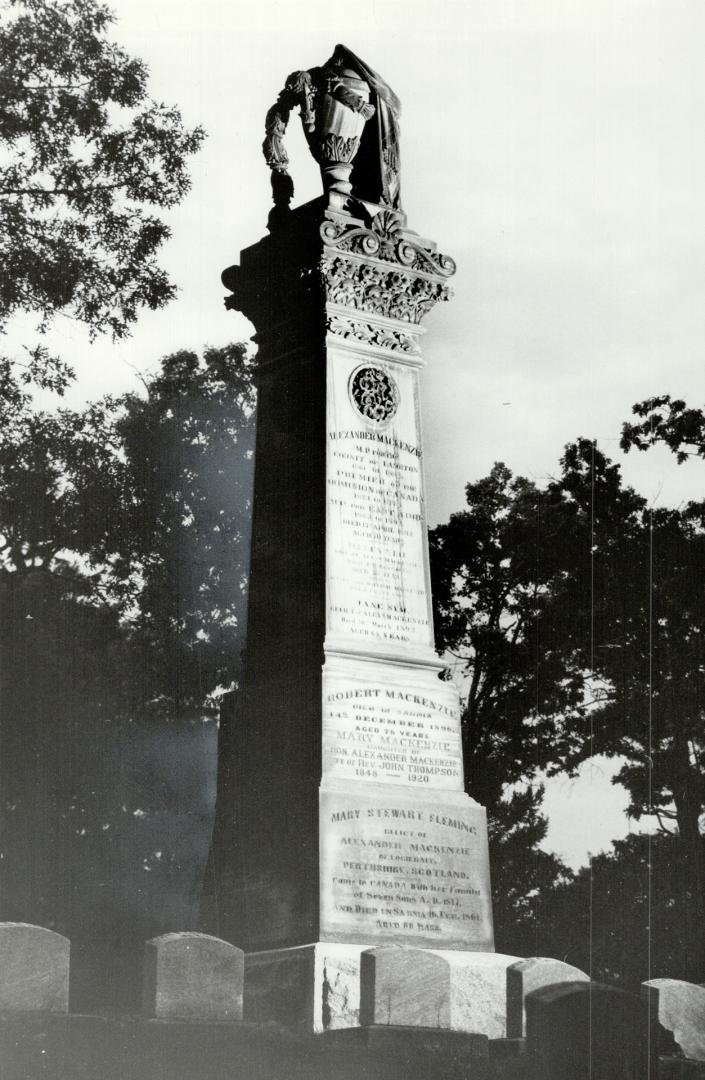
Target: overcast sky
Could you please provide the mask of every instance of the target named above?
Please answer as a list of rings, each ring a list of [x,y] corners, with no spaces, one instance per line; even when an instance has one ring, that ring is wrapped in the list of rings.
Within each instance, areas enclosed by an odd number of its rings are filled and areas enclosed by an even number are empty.
[[[242,316],[224,312],[219,272],[264,233],[270,198],[268,172],[261,154],[264,115],[290,71],[322,63],[339,40],[354,50],[385,78],[402,100],[402,197],[410,227],[434,241],[458,263],[454,301],[436,308],[425,321],[424,427],[430,524],[463,507],[464,484],[485,474],[496,459],[537,480],[555,472],[562,445],[580,435],[596,438],[604,451],[618,456],[619,429],[635,401],[664,391],[702,404],[705,325],[705,226],[703,118],[705,114],[705,6],[701,0],[404,0],[297,0],[228,0],[110,0],[119,20],[112,35],[150,66],[152,96],[180,106],[188,123],[202,123],[210,136],[193,166],[193,188],[183,205],[169,216],[174,235],[162,259],[181,289],[178,300],[163,312],[145,314],[127,345],[88,344],[81,331],[65,321],[57,331],[62,352],[80,371],[73,401],[136,385],[133,367],[147,370],[167,351],[246,338],[253,330]],[[587,816],[579,788],[551,787],[552,843],[573,858],[606,845],[625,797],[592,768],[591,788],[600,795]],[[700,493],[705,467],[697,462],[679,469],[667,452],[626,457],[624,474],[646,497],[671,504]],[[287,139],[298,203],[320,194],[317,166],[308,157],[297,116],[292,118]]]

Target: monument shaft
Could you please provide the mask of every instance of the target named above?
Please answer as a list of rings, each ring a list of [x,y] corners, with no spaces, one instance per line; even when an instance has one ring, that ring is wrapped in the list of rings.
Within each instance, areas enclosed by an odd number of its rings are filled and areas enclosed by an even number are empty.
[[[422,316],[446,297],[454,263],[407,228],[401,211],[358,202],[356,215],[342,198],[332,195],[294,210],[223,276],[237,306],[256,324],[258,345],[258,423],[248,633],[243,685],[229,737],[233,774],[219,797],[218,834],[220,927],[246,951],[276,949],[315,942],[365,944],[400,943],[426,948],[487,951],[493,949],[485,812],[464,793],[458,691],[437,676],[442,665],[434,653],[418,393]]]

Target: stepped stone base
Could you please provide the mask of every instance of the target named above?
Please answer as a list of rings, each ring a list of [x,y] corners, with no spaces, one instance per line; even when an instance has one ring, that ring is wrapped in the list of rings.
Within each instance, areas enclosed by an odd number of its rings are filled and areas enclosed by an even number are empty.
[[[360,1027],[360,982],[361,954],[373,946],[357,944],[317,942],[308,945],[248,954],[245,961],[244,1020],[261,1023],[272,1021],[318,1033]],[[506,969],[518,959],[504,954],[443,950],[421,950],[447,960],[449,971],[449,1030],[483,1035],[493,1039],[506,1039],[507,1027],[506,996]]]

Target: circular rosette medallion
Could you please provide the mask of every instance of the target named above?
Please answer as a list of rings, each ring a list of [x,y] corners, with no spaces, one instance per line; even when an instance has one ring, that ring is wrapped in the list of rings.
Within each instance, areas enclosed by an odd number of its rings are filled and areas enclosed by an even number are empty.
[[[364,419],[377,426],[385,425],[393,419],[399,406],[400,396],[398,387],[392,376],[379,367],[366,365],[356,369],[350,378],[349,389],[350,398],[355,409]]]

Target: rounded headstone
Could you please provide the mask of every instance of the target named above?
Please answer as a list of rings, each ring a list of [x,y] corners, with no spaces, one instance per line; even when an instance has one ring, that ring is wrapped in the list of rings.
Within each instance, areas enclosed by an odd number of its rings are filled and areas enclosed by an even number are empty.
[[[46,928],[24,923],[6,922],[0,924],[0,1011],[43,1011],[64,1013],[68,1011],[70,942],[66,937]]]
[[[527,994],[541,988],[568,982],[589,981],[589,975],[569,964],[552,958],[534,957],[518,961],[507,968],[506,990],[507,994],[507,1038],[522,1038],[525,1034],[525,1002]]]
[[[646,1019],[643,1004],[637,996],[608,985],[582,980],[544,987],[529,993],[526,998],[527,1028],[527,1051],[536,1064],[540,1080],[587,1080],[598,1077],[602,1080],[645,1080],[648,1073]]]
[[[213,936],[192,932],[164,934],[147,942],[145,947],[143,993],[143,1014],[153,1018],[222,1021],[241,1020],[243,1003],[244,953],[234,945]]]
[[[450,1028],[450,970],[448,962],[443,958],[425,951],[407,947],[391,945],[367,950],[361,954],[360,983],[360,1022],[364,1025],[388,1025],[439,1028]]]

